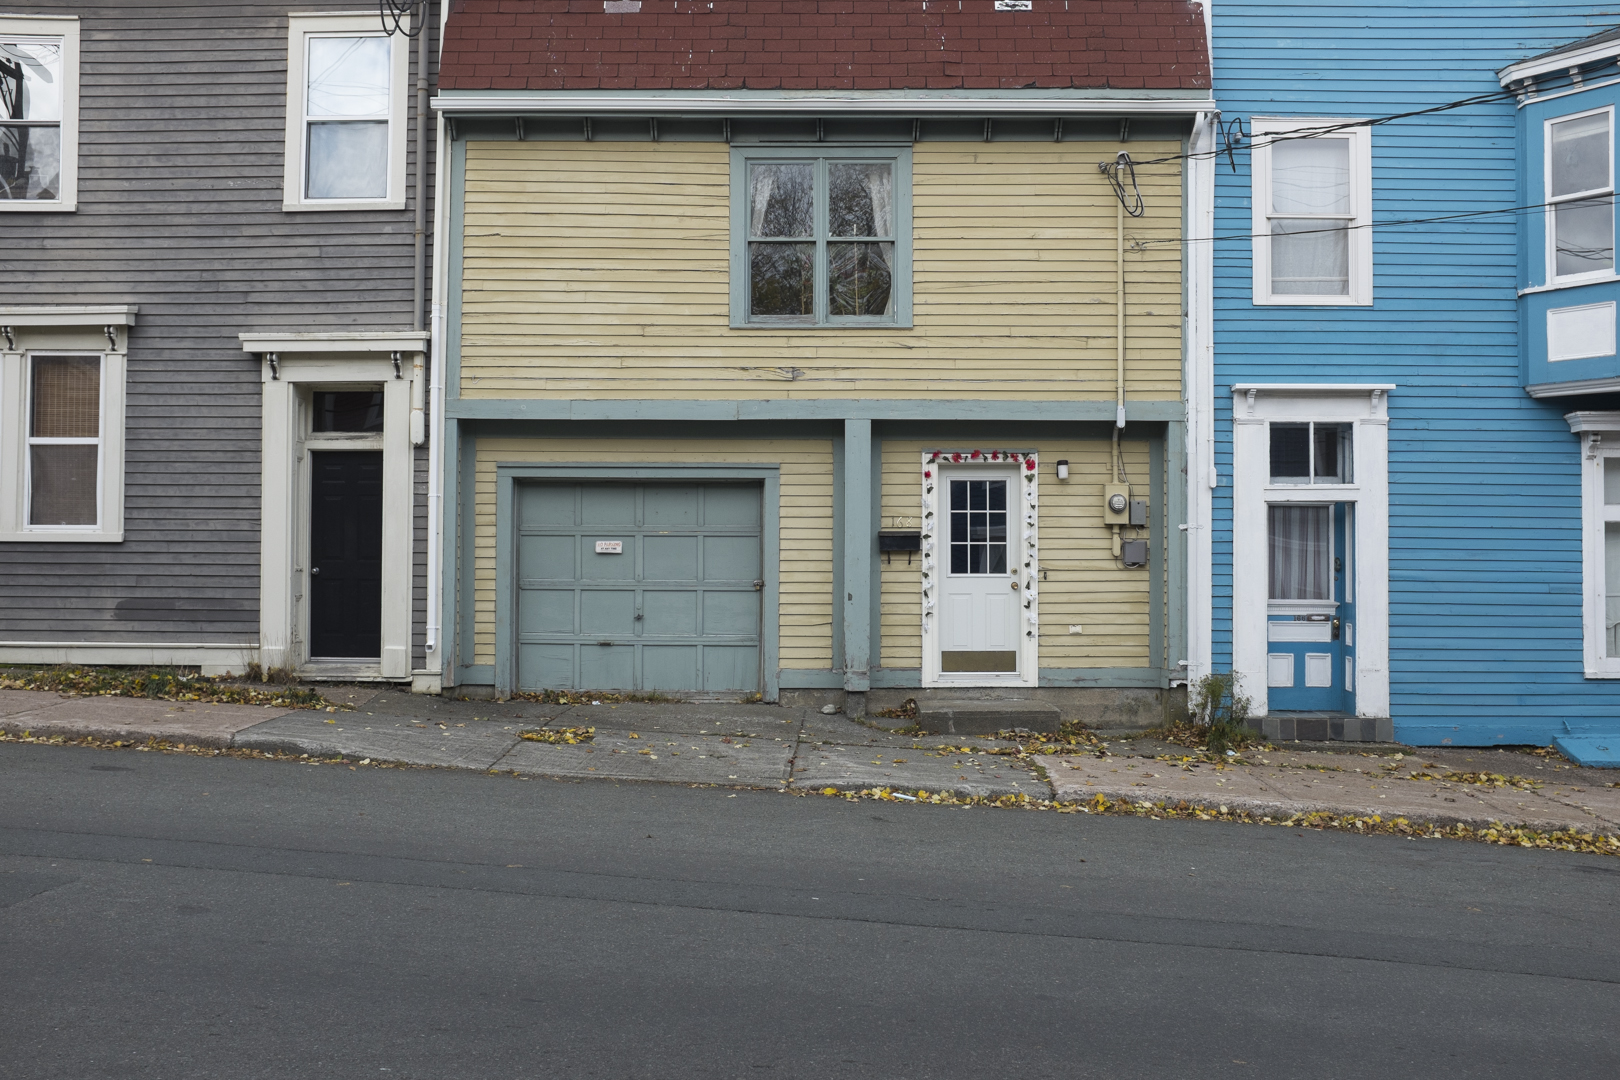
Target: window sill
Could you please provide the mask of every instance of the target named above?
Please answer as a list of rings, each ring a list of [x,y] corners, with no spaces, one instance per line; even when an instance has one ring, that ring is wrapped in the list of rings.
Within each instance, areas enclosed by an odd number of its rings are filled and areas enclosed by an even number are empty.
[[[1373,300],[1356,297],[1307,296],[1294,297],[1274,296],[1265,297],[1255,296],[1252,302],[1254,306],[1319,307],[1373,307]]]
[[[124,539],[123,532],[26,530],[19,532],[0,532],[0,543],[121,543]]]
[[[1559,291],[1593,285],[1620,282],[1620,274],[1610,273],[1605,275],[1557,281],[1547,284],[1520,289],[1517,294],[1521,297],[1534,294]]]
[[[0,200],[0,213],[7,212],[72,212],[76,210],[76,200],[70,199],[49,201],[43,200],[8,200]]]
[[[816,331],[858,331],[862,332],[892,330],[909,330],[915,327],[910,319],[901,320],[864,322],[792,323],[785,322],[766,323],[733,319],[729,328],[739,330],[789,332]]]
[[[283,212],[367,211],[388,211],[403,210],[407,207],[404,199],[397,200],[323,200],[316,202],[283,202]]]

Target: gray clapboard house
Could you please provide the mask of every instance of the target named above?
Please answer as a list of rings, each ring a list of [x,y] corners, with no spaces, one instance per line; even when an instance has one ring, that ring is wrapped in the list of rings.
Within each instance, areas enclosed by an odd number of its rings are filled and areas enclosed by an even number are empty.
[[[433,143],[422,109],[432,77],[437,4],[198,3],[193,0],[71,0],[7,5],[0,0],[0,429],[0,663],[171,664],[240,672],[251,662],[317,677],[411,680],[437,690],[437,665],[428,651],[427,277]]]

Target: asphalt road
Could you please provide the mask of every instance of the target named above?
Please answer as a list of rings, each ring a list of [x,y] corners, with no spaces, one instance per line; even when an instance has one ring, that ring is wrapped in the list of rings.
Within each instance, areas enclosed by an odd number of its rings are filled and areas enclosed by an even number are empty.
[[[1620,859],[1232,825],[877,804],[765,792],[519,779],[458,771],[385,770],[0,743],[0,1078],[352,1078],[943,1077],[1611,1077],[1620,1073]]]

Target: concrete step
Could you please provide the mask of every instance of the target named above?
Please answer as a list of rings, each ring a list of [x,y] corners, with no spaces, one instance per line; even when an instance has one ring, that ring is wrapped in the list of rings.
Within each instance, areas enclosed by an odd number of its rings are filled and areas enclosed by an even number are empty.
[[[1021,728],[1033,731],[1054,732],[1059,731],[1063,716],[1057,707],[1035,701],[1018,699],[976,700],[924,699],[918,706],[918,725],[928,733],[963,735],[991,735],[1000,731]]]

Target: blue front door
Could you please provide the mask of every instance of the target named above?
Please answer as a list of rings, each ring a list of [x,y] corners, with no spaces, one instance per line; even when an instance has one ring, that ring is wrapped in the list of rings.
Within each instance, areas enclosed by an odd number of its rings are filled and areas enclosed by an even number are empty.
[[[1269,599],[1268,604],[1268,712],[1320,712],[1354,716],[1355,656],[1354,503],[1311,504],[1285,503],[1268,506]]]

